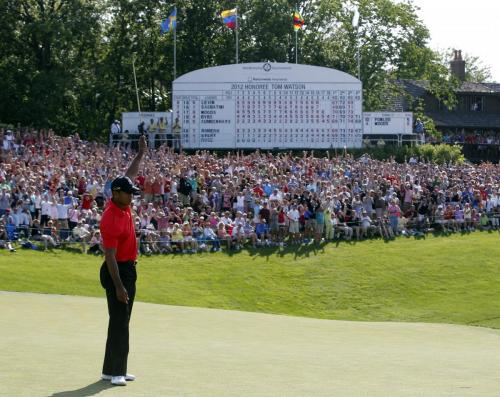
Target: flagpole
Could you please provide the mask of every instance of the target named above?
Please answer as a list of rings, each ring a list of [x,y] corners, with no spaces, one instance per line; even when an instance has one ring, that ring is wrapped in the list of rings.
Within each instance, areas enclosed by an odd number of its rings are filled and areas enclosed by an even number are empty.
[[[236,47],[236,64],[240,63],[239,62],[239,49],[238,30],[238,17],[239,19],[238,12],[238,7],[236,7],[236,22],[235,29]]]
[[[357,64],[357,75],[359,81],[360,79],[360,70],[361,66],[360,61],[360,25],[360,19],[359,10],[357,6],[356,6],[354,10],[354,13],[352,23],[353,27],[356,28],[356,44],[357,50],[356,48]]]
[[[177,79],[176,78],[176,34],[177,14],[177,8],[176,6],[174,7],[175,17],[176,19],[174,24],[173,25],[173,80]]]
[[[137,103],[138,108],[138,112],[141,113],[139,97],[138,91],[136,74],[135,65],[135,55],[132,59],[133,65],[133,70],[135,86]]]
[[[295,30],[295,56],[296,54],[295,59],[297,65],[298,63],[298,30]]]
[[[360,48],[359,31],[359,26],[357,29],[357,76],[359,81],[360,79],[360,70],[361,66],[360,59]]]
[[[174,81],[177,77],[177,7],[178,6],[174,7],[175,17],[175,22],[173,27],[174,29]]]

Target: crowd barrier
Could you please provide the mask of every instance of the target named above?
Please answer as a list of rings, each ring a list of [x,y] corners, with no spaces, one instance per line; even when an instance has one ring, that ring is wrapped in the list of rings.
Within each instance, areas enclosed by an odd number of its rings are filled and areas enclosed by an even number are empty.
[[[181,141],[180,137],[170,133],[158,133],[152,134],[146,133],[145,135],[147,139],[149,147],[153,148],[157,148],[165,144],[169,147],[176,149],[181,149]],[[118,146],[126,148],[137,149],[138,147],[138,142],[141,135],[139,134],[131,134],[122,133],[118,134],[111,134],[109,138],[109,143],[110,147],[114,147]]]
[[[72,245],[77,245],[85,252],[91,248],[91,241],[93,233],[99,229],[89,229],[87,237],[79,238],[74,236],[71,229],[32,228],[28,226],[17,226],[10,224],[5,226],[7,242],[28,245],[28,248],[38,249],[57,248]],[[469,222],[435,217],[415,218],[403,218],[404,222],[399,225],[398,234],[409,235],[420,235],[432,232],[453,232],[477,230],[495,230],[499,228],[500,218],[500,212],[487,213],[488,219],[488,225],[481,226],[478,220]],[[346,226],[333,226],[331,236],[326,236],[324,230],[320,237],[327,241],[335,241],[359,237],[362,227],[359,222],[348,222]],[[198,237],[179,241],[168,241],[168,245],[174,247],[180,243],[189,243],[194,242],[199,247],[205,245],[207,249],[211,247],[219,250],[221,246],[228,245],[227,249],[232,245],[238,245],[237,238],[231,236],[227,239]],[[160,238],[160,232],[155,229],[144,228],[137,230],[137,235],[139,251],[144,254],[148,253],[148,245],[161,245],[167,242]],[[254,244],[259,246],[278,245],[293,240],[286,227],[284,235],[277,239],[270,238],[269,230],[263,235],[256,236],[255,231],[241,238],[245,244],[252,241],[250,234],[255,235]],[[388,237],[384,232],[391,228],[387,218],[381,221],[375,219],[371,226],[361,234],[361,238]],[[94,250],[101,252],[100,241],[95,241]],[[314,238],[314,230],[310,229],[309,237]]]

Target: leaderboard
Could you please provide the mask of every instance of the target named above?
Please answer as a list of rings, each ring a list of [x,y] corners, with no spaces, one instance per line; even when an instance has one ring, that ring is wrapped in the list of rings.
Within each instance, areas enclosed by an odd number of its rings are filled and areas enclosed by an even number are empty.
[[[182,76],[174,82],[173,103],[174,117],[179,119],[182,128],[181,141],[184,148],[268,149],[305,148],[325,148],[360,147],[362,142],[362,96],[361,83],[351,76],[335,70],[303,65],[273,64],[241,64],[207,69],[208,75],[197,73],[184,80]],[[219,74],[213,69],[221,69]]]

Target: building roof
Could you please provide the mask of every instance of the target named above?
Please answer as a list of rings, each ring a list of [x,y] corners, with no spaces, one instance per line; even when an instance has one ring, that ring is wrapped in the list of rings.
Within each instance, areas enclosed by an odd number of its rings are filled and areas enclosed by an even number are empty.
[[[403,79],[405,80],[399,80],[398,79],[397,84],[401,85],[405,90],[406,91],[414,97],[420,97],[424,96],[429,86],[429,81],[423,80],[409,80]]]
[[[430,112],[425,113],[434,120],[436,127],[461,128],[495,129],[496,130],[500,129],[500,114],[495,114],[479,112]]]
[[[485,83],[483,84],[487,86],[491,89],[496,92],[500,92],[500,83]]]
[[[463,82],[461,86],[457,90],[458,93],[470,93],[491,94],[495,94],[500,95],[500,83],[483,83]],[[408,93],[415,97],[422,97],[427,91],[430,85],[429,81],[425,80],[408,80],[404,79],[397,82],[402,85]]]

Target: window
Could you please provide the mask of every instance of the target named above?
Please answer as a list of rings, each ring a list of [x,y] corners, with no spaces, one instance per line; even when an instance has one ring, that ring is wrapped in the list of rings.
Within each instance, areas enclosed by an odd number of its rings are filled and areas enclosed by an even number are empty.
[[[473,96],[470,110],[473,111],[482,112],[484,109],[484,97],[482,96]]]
[[[484,112],[484,96],[478,95],[464,95],[458,97],[458,101],[457,110],[471,112]]]

